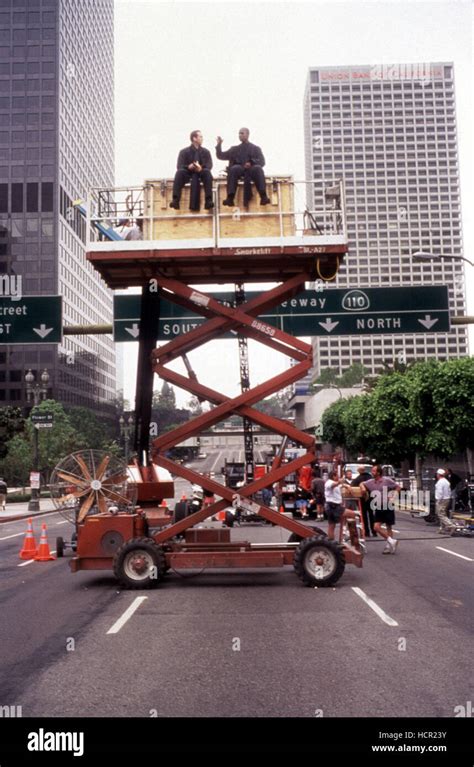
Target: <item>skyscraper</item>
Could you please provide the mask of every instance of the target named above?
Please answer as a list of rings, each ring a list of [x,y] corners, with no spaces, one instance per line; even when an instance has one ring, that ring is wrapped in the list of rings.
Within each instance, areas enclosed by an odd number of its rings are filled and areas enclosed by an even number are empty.
[[[465,314],[465,290],[463,261],[445,259],[421,262],[413,260],[413,253],[419,250],[450,256],[462,256],[462,236],[456,122],[454,74],[452,62],[398,65],[327,67],[310,68],[305,92],[305,145],[306,177],[326,180],[344,178],[346,194],[349,252],[333,285],[344,288],[442,284],[448,286],[452,315]],[[326,367],[342,370],[357,362],[362,362],[372,375],[380,372],[382,361],[460,357],[468,352],[467,328],[457,325],[450,333],[397,335],[393,334],[319,338],[314,341],[315,373]]]
[[[110,323],[112,316],[112,294],[85,259],[85,222],[71,203],[84,196],[90,185],[114,185],[114,151],[113,0],[0,0],[0,274],[22,275],[23,295],[63,295],[63,325],[84,325]],[[51,395],[66,404],[81,405],[105,412],[115,392],[115,354],[112,339],[106,336],[65,336],[61,346],[0,346],[0,404],[24,404],[24,374],[29,367],[36,371],[47,368],[51,377]]]

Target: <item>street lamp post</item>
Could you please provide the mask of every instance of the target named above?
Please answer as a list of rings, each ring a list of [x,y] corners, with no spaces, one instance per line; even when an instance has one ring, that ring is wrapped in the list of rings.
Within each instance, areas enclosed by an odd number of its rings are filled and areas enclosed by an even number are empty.
[[[451,256],[438,254],[433,254],[419,250],[413,253],[413,259],[421,261],[429,261],[439,259],[437,258],[452,260],[462,260],[467,262],[470,266],[474,266],[474,263],[470,261],[466,258],[462,256],[458,255]]]
[[[129,447],[130,437],[134,422],[134,417],[130,414],[126,422],[126,420],[122,414],[119,420],[120,430],[120,434],[124,441],[125,453],[125,459],[128,466],[129,454]]]
[[[35,383],[35,376],[30,368],[25,376],[27,400],[28,403],[33,403],[33,406],[37,406],[41,401],[46,399],[48,392],[48,385],[51,378],[45,368],[40,377],[40,383]],[[31,488],[31,497],[28,506],[28,511],[40,511],[40,488]],[[34,432],[34,472],[39,473],[39,448],[38,435],[39,429],[33,424]]]

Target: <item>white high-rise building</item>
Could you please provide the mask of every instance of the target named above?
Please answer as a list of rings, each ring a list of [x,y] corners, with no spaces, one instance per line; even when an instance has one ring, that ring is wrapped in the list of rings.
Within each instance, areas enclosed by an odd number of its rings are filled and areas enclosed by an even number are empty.
[[[393,287],[407,285],[448,285],[452,316],[465,314],[465,286],[463,261],[442,259],[422,262],[413,259],[413,253],[419,250],[445,256],[462,256],[462,235],[455,102],[454,72],[452,62],[374,66],[314,67],[309,70],[305,98],[305,151],[307,179],[322,179],[330,184],[336,179],[345,179],[349,251],[334,283],[334,287]],[[314,339],[315,373],[326,367],[342,370],[360,361],[373,375],[381,371],[382,361],[461,357],[468,353],[467,328],[457,325],[448,333],[363,335]]]

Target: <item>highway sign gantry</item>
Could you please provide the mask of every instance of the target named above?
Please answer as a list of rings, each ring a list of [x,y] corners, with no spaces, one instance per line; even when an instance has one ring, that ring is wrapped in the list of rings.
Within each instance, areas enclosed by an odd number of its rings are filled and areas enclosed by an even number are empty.
[[[329,288],[322,290],[306,290],[292,299],[281,304],[258,318],[267,323],[296,336],[328,336],[393,333],[398,334],[409,333],[446,332],[450,331],[450,319],[447,286],[411,286],[409,287],[349,289]],[[114,341],[138,340],[141,296],[136,295],[114,295]],[[160,303],[159,340],[169,340],[190,331],[204,322],[205,318],[163,299]],[[217,299],[231,305],[234,299],[234,293],[214,293]],[[250,290],[245,296],[249,299],[258,294]],[[231,333],[220,336],[226,338],[234,337]]]
[[[15,344],[60,343],[62,339],[62,296],[25,296],[20,299],[5,297],[0,297],[0,344]]]

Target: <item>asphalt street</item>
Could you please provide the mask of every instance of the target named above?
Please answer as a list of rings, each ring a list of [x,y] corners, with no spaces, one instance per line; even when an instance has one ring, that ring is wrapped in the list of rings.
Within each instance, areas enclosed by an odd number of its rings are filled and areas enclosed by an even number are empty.
[[[400,541],[396,556],[382,556],[383,541],[370,539],[362,570],[349,565],[335,588],[306,588],[291,568],[248,571],[170,572],[160,588],[150,591],[120,591],[110,571],[69,573],[68,556],[50,563],[24,562],[18,558],[26,521],[0,524],[0,597],[2,605],[0,675],[1,705],[21,705],[23,716],[125,716],[129,717],[224,716],[326,717],[343,716],[453,717],[455,707],[472,700],[472,639],[474,539],[443,537],[421,520],[399,512],[396,527]],[[232,538],[262,542],[288,539],[287,532],[277,527],[248,525],[233,529]],[[73,529],[56,513],[35,520],[35,533],[46,521],[51,549],[58,534],[67,537]],[[200,471],[219,470],[217,451],[199,462]],[[177,480],[176,497],[189,490],[189,484]]]

